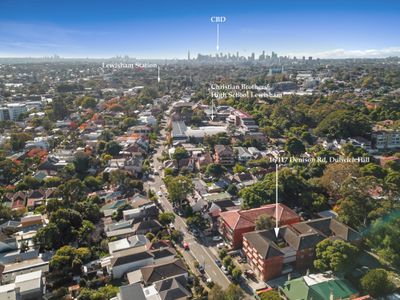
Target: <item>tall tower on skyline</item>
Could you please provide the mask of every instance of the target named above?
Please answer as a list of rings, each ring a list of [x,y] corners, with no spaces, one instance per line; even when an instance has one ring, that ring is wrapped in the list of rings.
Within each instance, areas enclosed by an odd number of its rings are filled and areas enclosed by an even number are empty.
[[[190,59],[190,50],[188,50],[188,54],[187,58],[190,62],[191,57]]]

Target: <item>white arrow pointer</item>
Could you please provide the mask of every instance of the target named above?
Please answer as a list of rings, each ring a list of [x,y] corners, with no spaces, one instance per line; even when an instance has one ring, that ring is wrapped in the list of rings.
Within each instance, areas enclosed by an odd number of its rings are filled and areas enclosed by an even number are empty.
[[[217,44],[216,47],[218,53],[219,50],[219,23],[217,23]]]
[[[276,205],[275,214],[276,224],[274,229],[276,237],[278,237],[279,233],[279,229],[278,214],[279,203],[278,196],[278,165],[276,162]]]

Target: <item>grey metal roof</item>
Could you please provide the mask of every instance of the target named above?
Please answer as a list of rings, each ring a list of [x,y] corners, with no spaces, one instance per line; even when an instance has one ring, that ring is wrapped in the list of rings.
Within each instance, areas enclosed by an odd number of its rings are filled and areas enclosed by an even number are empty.
[[[138,283],[135,283],[124,286],[121,286],[119,290],[118,299],[121,300],[146,300],[145,294],[144,294],[142,286]]]

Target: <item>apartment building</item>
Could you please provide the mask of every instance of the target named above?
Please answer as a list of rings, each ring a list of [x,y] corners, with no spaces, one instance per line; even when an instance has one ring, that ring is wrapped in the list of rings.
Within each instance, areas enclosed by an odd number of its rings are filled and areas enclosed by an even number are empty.
[[[380,129],[382,130],[374,131],[372,135],[372,136],[375,142],[375,148],[378,149],[393,149],[400,148],[400,130],[388,129]]]
[[[327,238],[340,239],[355,244],[361,240],[361,235],[356,231],[332,218],[323,218],[292,224],[281,228],[277,237],[273,229],[251,232],[243,234],[243,250],[248,260],[248,262],[257,276],[262,280],[266,281],[286,273],[292,272],[294,269],[299,270],[303,270],[311,266],[314,260],[316,244]]]
[[[276,212],[276,204],[269,204],[261,207],[247,210],[240,210],[242,209],[228,211],[220,213],[220,230],[227,243],[234,249],[239,249],[242,245],[243,236],[244,234],[255,230],[256,221],[260,216],[265,215],[270,216],[275,221],[276,216],[278,216],[278,224],[282,226],[296,223],[301,221],[300,217],[292,210],[283,204],[278,204],[278,212]]]
[[[214,158],[216,163],[223,165],[233,165],[235,162],[235,156],[232,147],[225,145],[215,145],[214,150],[215,150],[215,154]]]

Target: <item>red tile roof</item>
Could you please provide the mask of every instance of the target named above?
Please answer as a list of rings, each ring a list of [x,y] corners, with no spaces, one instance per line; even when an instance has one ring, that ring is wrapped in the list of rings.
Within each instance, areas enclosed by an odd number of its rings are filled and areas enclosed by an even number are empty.
[[[220,213],[221,218],[233,229],[237,229],[246,228],[254,226],[256,221],[258,217],[262,215],[266,215],[271,216],[274,220],[276,215],[276,204],[271,204],[247,210],[236,210],[228,211]],[[291,220],[296,219],[300,220],[300,217],[292,210],[286,206],[282,204],[278,204],[278,220],[279,224],[284,224]]]

